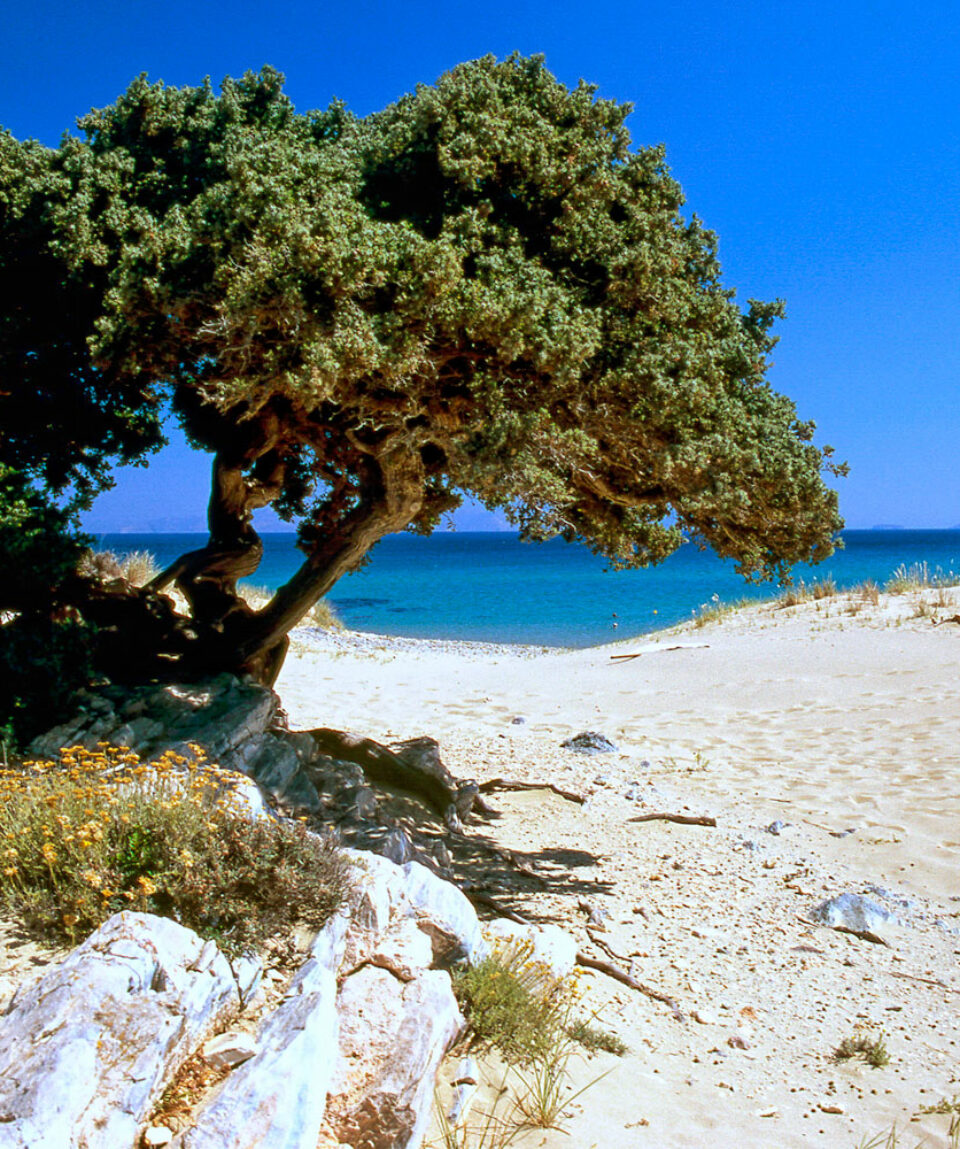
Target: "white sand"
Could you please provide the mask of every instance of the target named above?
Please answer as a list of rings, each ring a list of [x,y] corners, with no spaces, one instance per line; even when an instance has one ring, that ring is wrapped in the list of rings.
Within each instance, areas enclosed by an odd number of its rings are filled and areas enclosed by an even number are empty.
[[[560,921],[600,958],[603,945],[630,964],[635,976],[674,995],[686,1014],[698,1008],[706,1021],[677,1023],[663,1007],[602,977],[590,977],[590,1000],[606,1004],[602,1020],[626,1039],[632,1052],[621,1060],[602,1054],[573,1068],[578,1084],[612,1070],[573,1106],[567,1135],[537,1130],[516,1144],[548,1147],[853,1146],[899,1122],[904,1146],[945,1144],[946,1116],[926,1116],[906,1127],[919,1108],[960,1093],[960,625],[933,626],[919,611],[947,618],[960,606],[933,591],[867,603],[848,595],[787,609],[755,606],[699,629],[691,627],[613,646],[573,652],[300,633],[277,687],[294,728],[333,726],[387,741],[427,733],[439,739],[446,764],[458,775],[556,781],[592,797],[586,809],[546,794],[495,795],[502,819],[479,830],[544,874],[549,888],[516,904],[532,917]],[[890,949],[803,923],[819,899],[844,891],[865,892],[867,882],[885,888],[907,922]],[[892,1064],[883,1070],[829,1060],[832,1050],[857,1024],[887,1035]],[[618,745],[619,753],[587,758],[559,748],[560,741],[584,729],[601,731]],[[718,828],[627,822],[631,815],[657,810],[715,814]],[[605,930],[589,938],[582,899],[610,912]],[[790,825],[775,837],[762,828],[776,818]],[[746,1051],[727,1044],[738,1033],[747,1037]],[[644,650],[631,661],[610,656]],[[635,780],[640,799],[624,797]]]

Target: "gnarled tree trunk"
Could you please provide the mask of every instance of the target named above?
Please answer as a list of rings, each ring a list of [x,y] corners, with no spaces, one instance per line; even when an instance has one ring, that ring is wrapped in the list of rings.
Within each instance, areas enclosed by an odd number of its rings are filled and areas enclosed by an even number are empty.
[[[374,544],[386,534],[404,529],[419,511],[423,498],[424,471],[419,452],[400,446],[366,458],[363,485],[354,504],[335,517],[308,554],[302,566],[260,611],[253,611],[238,594],[237,582],[257,570],[264,549],[252,522],[252,511],[275,498],[283,479],[282,461],[273,469],[272,482],[252,481],[245,467],[218,455],[214,461],[212,491],[208,515],[210,538],[205,547],[186,553],[148,584],[147,594],[156,594],[175,582],[186,598],[192,615],[188,625],[180,631],[179,651],[174,657],[177,675],[226,671],[251,675],[267,686],[276,680],[289,644],[287,635],[342,575],[357,567]]]

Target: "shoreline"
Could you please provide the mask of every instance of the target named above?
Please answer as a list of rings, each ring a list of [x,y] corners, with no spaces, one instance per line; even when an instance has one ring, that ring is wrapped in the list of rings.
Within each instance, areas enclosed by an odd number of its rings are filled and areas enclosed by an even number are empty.
[[[581,806],[546,791],[494,794],[499,817],[472,829],[539,876],[541,887],[506,884],[495,896],[536,921],[560,923],[589,953],[617,963],[678,1001],[689,1019],[681,1025],[664,1009],[598,975],[583,979],[586,1001],[631,1048],[623,1060],[602,1053],[576,1063],[575,1088],[609,1071],[572,1106],[567,1135],[541,1131],[518,1138],[518,1149],[698,1148],[705,1144],[850,1149],[897,1124],[904,1148],[946,1146],[948,1116],[920,1112],[960,1092],[956,1060],[960,1039],[960,757],[954,731],[960,708],[960,627],[931,623],[960,611],[959,589],[870,596],[842,594],[789,607],[766,603],[593,648],[549,649],[346,634],[320,642],[298,632],[277,687],[293,729],[329,725],[388,742],[422,734],[437,738],[444,763],[457,777],[554,783],[587,799]],[[818,903],[842,893],[861,894],[900,919],[890,946],[878,945],[812,923]],[[838,1044],[859,1031],[885,1040],[892,1060],[886,1069],[832,1060]],[[559,744],[582,730],[599,730],[618,746],[614,753],[584,757]],[[663,811],[716,817],[715,828],[630,819]]]

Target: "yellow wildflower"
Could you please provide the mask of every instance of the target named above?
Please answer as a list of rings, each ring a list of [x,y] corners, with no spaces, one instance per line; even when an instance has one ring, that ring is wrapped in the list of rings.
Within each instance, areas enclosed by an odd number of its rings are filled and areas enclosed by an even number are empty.
[[[148,897],[157,892],[157,887],[149,877],[143,876],[138,877],[138,884],[140,887],[141,892],[144,897]]]

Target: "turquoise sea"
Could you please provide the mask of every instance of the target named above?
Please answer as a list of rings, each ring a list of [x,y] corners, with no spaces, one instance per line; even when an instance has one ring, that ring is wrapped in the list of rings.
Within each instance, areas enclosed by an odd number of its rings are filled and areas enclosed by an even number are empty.
[[[340,580],[328,597],[347,627],[383,634],[581,647],[631,637],[690,618],[705,604],[776,595],[777,586],[747,584],[734,573],[733,565],[688,544],[659,567],[641,571],[611,572],[584,547],[556,540],[543,544],[523,544],[511,533],[438,533],[426,538],[401,533],[382,540],[363,569]],[[870,530],[844,532],[845,548],[817,567],[797,567],[794,576],[808,581],[832,576],[840,588],[872,579],[882,585],[898,566],[926,563],[930,572],[960,573],[960,530]],[[177,534],[101,535],[96,546],[121,554],[136,550],[150,550],[162,566],[185,551],[203,545],[206,536]],[[251,583],[274,588],[288,579],[300,562],[293,534],[266,534],[264,561]]]

